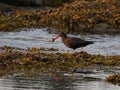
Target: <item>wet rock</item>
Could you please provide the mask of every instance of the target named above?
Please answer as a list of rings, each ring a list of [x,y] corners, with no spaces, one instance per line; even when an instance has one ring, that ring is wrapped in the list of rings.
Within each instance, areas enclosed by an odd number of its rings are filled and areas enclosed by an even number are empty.
[[[89,70],[88,70],[76,69],[78,70],[73,70],[73,73],[81,73],[86,74],[90,74],[95,73]]]
[[[7,0],[1,0],[0,2],[3,2],[11,5],[20,6],[32,6],[38,4],[36,3],[40,4],[41,3],[37,2],[37,0],[19,0],[15,1],[17,0],[9,0],[11,1]],[[40,1],[42,0],[38,0],[39,2]]]
[[[20,6],[53,6],[51,7],[59,6],[66,2],[70,2],[73,0],[56,0],[58,1],[54,0],[16,0],[18,1],[14,0],[9,0],[11,1],[7,0],[2,0],[0,1],[11,5]]]
[[[41,61],[46,62],[49,60],[50,60],[50,58],[46,56],[44,57],[43,58],[42,56]]]

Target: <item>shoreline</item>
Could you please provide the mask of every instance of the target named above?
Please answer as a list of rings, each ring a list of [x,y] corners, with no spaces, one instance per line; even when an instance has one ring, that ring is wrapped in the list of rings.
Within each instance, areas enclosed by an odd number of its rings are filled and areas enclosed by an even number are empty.
[[[74,2],[70,3],[66,3],[63,5],[55,8],[51,7],[38,7],[36,11],[33,7],[33,10],[26,9],[26,7],[20,7],[12,6],[4,4],[1,3],[0,6],[1,7],[0,14],[1,12],[0,19],[0,23],[1,21],[0,27],[0,31],[9,31],[20,30],[20,28],[45,28],[43,27],[55,28],[55,30],[60,31],[65,31],[69,33],[80,33],[83,31],[93,33],[120,33],[120,20],[119,15],[120,17],[120,13],[118,10],[120,9],[119,2],[120,1],[114,0],[116,1],[111,1],[112,4],[108,3],[109,2],[97,1],[81,1],[75,0]],[[96,7],[97,9],[97,10],[95,9]],[[8,9],[9,7],[9,11]]]
[[[54,70],[55,68],[55,70],[68,71],[70,70],[70,68],[74,70],[75,69],[92,69],[90,70],[97,68],[95,67],[99,67],[102,70],[107,69],[104,67],[112,68],[119,67],[120,63],[120,55],[109,55],[111,56],[94,55],[89,54],[86,52],[68,53],[43,53],[42,51],[46,50],[45,49],[45,48],[40,49],[36,48],[30,48],[23,52],[23,51],[12,49],[14,48],[4,47],[4,51],[2,52],[0,52],[0,64],[1,62],[0,69],[1,71],[0,76],[2,76],[2,71],[4,72],[3,70],[7,71],[9,73],[8,71],[12,72],[15,71],[19,71],[19,69],[22,69],[27,68],[31,70],[32,69],[34,69],[40,72],[44,72],[48,71],[48,67]],[[51,51],[56,51],[56,49],[48,49]]]

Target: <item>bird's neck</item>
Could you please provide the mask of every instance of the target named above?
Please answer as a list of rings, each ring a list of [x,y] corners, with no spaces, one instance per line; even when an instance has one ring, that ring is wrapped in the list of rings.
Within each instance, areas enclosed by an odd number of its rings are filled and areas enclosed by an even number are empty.
[[[62,40],[66,39],[68,37],[66,36],[61,36]]]

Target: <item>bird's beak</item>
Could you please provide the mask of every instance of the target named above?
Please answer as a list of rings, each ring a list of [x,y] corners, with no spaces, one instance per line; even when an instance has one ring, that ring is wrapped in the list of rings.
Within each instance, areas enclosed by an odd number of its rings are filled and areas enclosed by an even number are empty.
[[[56,36],[52,38],[52,42],[53,42],[60,37],[60,34],[57,34]]]

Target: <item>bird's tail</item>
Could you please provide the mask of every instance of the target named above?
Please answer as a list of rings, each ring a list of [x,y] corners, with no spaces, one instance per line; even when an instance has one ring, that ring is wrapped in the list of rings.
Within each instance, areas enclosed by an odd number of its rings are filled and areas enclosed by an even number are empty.
[[[89,44],[94,44],[94,42],[92,41],[88,41]]]

